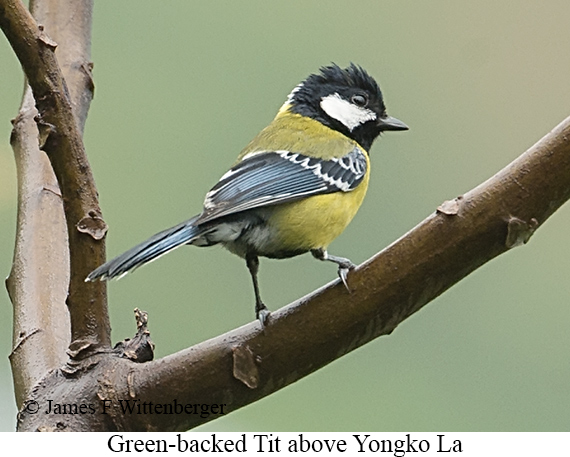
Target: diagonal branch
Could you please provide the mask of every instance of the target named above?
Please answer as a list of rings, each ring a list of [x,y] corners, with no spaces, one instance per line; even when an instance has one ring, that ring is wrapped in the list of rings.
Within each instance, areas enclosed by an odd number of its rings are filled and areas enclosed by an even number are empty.
[[[174,398],[183,403],[226,404],[229,412],[257,400],[297,380],[375,338],[390,333],[405,319],[486,262],[512,248],[526,243],[535,230],[570,197],[570,116],[530,149],[490,179],[464,195],[444,204],[416,227],[349,275],[350,295],[338,281],[274,313],[266,329],[261,332],[258,324],[251,324],[162,359],[135,367],[129,391],[133,397],[160,403],[172,403]],[[146,415],[134,429],[184,430],[212,419],[191,415],[183,417]]]
[[[348,276],[351,294],[337,281],[272,314],[266,328],[262,330],[256,322],[154,362],[136,363],[108,352],[101,353],[76,376],[68,376],[69,370],[52,370],[35,385],[27,397],[45,405],[47,399],[64,404],[117,404],[120,399],[137,399],[148,405],[146,414],[121,415],[117,408],[106,413],[72,417],[43,414],[34,415],[22,408],[19,417],[19,430],[184,430],[215,418],[218,412],[227,413],[259,399],[309,374],[380,335],[389,334],[397,325],[454,284],[486,262],[512,248],[526,243],[535,230],[570,197],[570,121],[569,117],[534,146],[486,182],[464,195],[444,204],[418,226]],[[19,1],[0,0],[0,24],[21,61],[35,96],[39,113],[38,123],[43,149],[47,152],[61,188],[69,238],[71,271],[68,301],[72,333],[71,354],[79,358],[109,347],[109,331],[104,283],[82,284],[88,272],[104,260],[104,244],[97,239],[104,236],[106,227],[101,219],[94,186],[66,86],[54,56],[54,44],[36,24]],[[206,405],[225,405],[212,415],[195,414],[153,414],[152,405],[173,404],[175,400],[179,404]]]
[[[75,116],[69,92],[54,52],[57,45],[46,33],[43,26],[38,26],[20,0],[0,0],[0,25],[13,48],[23,68],[34,96],[38,113],[36,120],[39,130],[40,148],[47,153],[59,185],[64,207],[69,245],[70,276],[67,302],[71,323],[71,337],[70,354],[79,359],[84,356],[110,346],[110,330],[106,301],[106,289],[104,284],[85,284],[83,280],[105,257],[103,237],[106,227],[102,219],[93,178],[85,153],[81,134],[91,95],[92,88],[89,65],[84,59],[78,68],[84,75],[74,76],[73,90],[79,87],[79,92],[71,93],[80,102],[76,104],[79,108]],[[45,3],[37,6],[47,23],[65,15],[62,9],[67,7],[72,12],[71,6],[65,0],[52,9]],[[87,10],[87,22],[79,21],[77,27],[87,27],[87,35],[82,38],[89,50],[90,23],[92,4],[91,0],[87,0],[80,5]],[[66,40],[75,32],[68,28],[60,36]],[[77,64],[72,60],[63,58],[61,63],[68,67]],[[48,264],[53,268],[67,268],[63,265]],[[79,80],[83,81],[81,87],[75,83]],[[67,24],[76,23],[75,18]]]
[[[55,398],[62,403],[82,401],[108,405],[106,413],[70,420],[57,416],[20,414],[19,430],[52,429],[58,425],[67,430],[149,430],[162,431],[185,430],[213,419],[221,412],[227,413],[260,399],[296,381],[379,336],[391,333],[401,322],[484,263],[512,248],[526,243],[534,231],[570,197],[570,116],[534,146],[486,182],[464,195],[441,205],[437,211],[404,236],[349,274],[350,295],[338,280],[272,314],[264,330],[255,322],[157,361],[137,364],[122,358],[108,357],[79,382],[55,374],[34,391],[33,398],[40,402]],[[141,414],[121,414],[119,402],[137,402],[145,412]],[[187,414],[165,414],[166,408],[175,409],[190,405]],[[207,415],[195,409],[196,404],[208,406]]]

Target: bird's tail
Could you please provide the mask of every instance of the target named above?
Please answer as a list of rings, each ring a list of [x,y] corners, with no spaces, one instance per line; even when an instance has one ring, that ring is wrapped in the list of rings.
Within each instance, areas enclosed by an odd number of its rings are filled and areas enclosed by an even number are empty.
[[[97,268],[88,275],[85,281],[106,280],[115,278],[119,278],[141,266],[154,260],[172,250],[197,238],[203,232],[203,228],[193,224],[197,220],[197,216],[189,220],[156,234],[147,240]]]

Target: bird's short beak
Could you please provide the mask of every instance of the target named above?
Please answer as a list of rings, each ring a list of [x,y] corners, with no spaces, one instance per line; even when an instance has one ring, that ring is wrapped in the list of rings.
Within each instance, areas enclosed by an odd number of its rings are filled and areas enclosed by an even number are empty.
[[[380,127],[382,131],[397,131],[408,130],[409,128],[405,123],[396,118],[389,116],[385,116],[387,117],[379,118],[377,123],[379,127]]]

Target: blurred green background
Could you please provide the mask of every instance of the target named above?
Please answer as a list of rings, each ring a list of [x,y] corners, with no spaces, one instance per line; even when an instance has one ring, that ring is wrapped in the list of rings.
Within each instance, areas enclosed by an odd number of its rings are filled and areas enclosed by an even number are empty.
[[[373,174],[367,199],[352,224],[330,250],[360,263],[413,227],[443,202],[471,189],[518,156],[570,113],[570,3],[566,1],[369,1],[205,2],[132,0],[95,3],[92,55],[96,90],[86,129],[85,145],[94,171],[109,232],[108,253],[111,258],[156,232],[200,212],[204,194],[231,165],[241,148],[270,121],[292,87],[310,73],[333,61],[344,66],[352,61],[364,66],[381,84],[390,114],[410,124],[410,132],[384,135],[372,148]],[[484,266],[401,325],[391,336],[381,338],[268,398],[199,428],[205,431],[400,431],[557,431],[570,429],[570,240],[570,207],[564,206],[539,230],[528,245],[514,250]],[[158,358],[253,320],[253,292],[244,262],[219,248],[183,248],[109,287],[114,342],[134,333],[133,307],[147,309]],[[0,50],[0,275],[9,273],[15,228],[16,190],[14,162],[9,143],[10,121],[17,113],[23,81],[19,65],[2,34]],[[262,260],[260,278],[264,299],[274,310],[335,278],[335,269],[304,256],[284,261]],[[8,356],[11,345],[11,306],[3,287],[0,296],[0,430],[14,430],[16,412]]]

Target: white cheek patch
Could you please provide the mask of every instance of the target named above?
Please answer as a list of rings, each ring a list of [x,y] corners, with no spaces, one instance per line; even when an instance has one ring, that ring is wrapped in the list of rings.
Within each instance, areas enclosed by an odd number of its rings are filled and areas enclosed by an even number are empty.
[[[369,121],[378,119],[376,113],[366,108],[359,107],[344,99],[337,93],[322,98],[320,105],[323,110],[332,118],[336,119],[347,127],[351,131],[355,128]]]

